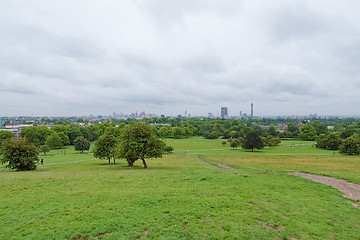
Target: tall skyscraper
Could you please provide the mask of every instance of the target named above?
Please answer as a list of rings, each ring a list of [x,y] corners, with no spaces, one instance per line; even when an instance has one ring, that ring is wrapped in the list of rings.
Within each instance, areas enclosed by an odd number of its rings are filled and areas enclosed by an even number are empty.
[[[222,107],[221,110],[221,118],[227,118],[228,116],[228,114],[227,107]]]
[[[251,119],[254,115],[253,114],[253,103],[251,103]]]

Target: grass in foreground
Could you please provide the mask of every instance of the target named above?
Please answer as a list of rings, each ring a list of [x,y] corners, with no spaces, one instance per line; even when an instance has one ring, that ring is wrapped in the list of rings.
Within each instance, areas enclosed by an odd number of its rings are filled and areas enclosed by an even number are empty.
[[[351,206],[337,190],[327,186],[277,172],[258,172],[246,169],[237,171],[223,169],[205,162],[196,155],[168,155],[161,159],[149,161],[149,169],[143,170],[140,163],[133,168],[126,167],[124,161],[115,165],[108,165],[102,160],[44,166],[33,172],[20,172],[4,171],[0,172],[1,197],[0,202],[2,209],[0,213],[0,239],[132,239],[139,238],[162,239],[339,239],[360,239],[360,225],[359,210]]]

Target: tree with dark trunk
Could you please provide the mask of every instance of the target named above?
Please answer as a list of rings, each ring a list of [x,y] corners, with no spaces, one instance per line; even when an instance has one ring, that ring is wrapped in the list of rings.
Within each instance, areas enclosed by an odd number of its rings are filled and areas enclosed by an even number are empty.
[[[259,149],[260,149],[264,148],[264,144],[262,139],[258,132],[252,131],[251,131],[247,134],[246,134],[243,145],[241,146],[245,149],[251,149],[253,152],[254,148]]]
[[[76,151],[80,151],[82,154],[85,150],[89,150],[90,148],[90,142],[86,139],[83,137],[81,136],[76,139],[75,138],[74,145]]]
[[[121,139],[118,151],[118,156],[127,160],[129,166],[133,166],[133,163],[141,158],[145,169],[146,167],[147,169],[146,158],[157,158],[162,157],[165,147],[165,143],[157,137],[149,125],[141,123],[133,123],[133,124],[126,126],[122,132]]]
[[[110,134],[104,134],[95,142],[94,149],[94,156],[101,159],[103,158],[108,160],[109,165],[112,157],[115,165],[115,153],[116,147],[118,143],[118,140],[114,135]]]

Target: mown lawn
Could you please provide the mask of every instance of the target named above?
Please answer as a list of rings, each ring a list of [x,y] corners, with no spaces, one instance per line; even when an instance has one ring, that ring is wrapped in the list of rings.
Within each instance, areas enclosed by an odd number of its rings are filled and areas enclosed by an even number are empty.
[[[242,149],[232,149],[229,144],[226,140],[216,139],[205,139],[201,137],[191,137],[193,138],[175,139],[165,139],[167,144],[173,146],[176,151],[173,152],[183,154],[183,153],[192,154],[220,154],[243,155],[334,155],[338,154],[338,151],[332,151],[320,149],[315,147],[316,141],[283,141],[276,147],[266,147],[260,150],[254,149],[254,151]],[[221,144],[224,140],[227,144]]]
[[[143,169],[139,161],[134,168],[127,167],[124,160],[117,160],[117,164],[108,165],[106,160],[95,160],[92,154],[77,154],[73,149],[57,150],[40,157],[46,164],[31,172],[16,172],[9,170],[0,170],[0,206],[0,239],[134,239],[139,238],[162,239],[360,239],[360,211],[349,204],[350,200],[344,198],[337,189],[284,173],[291,171],[300,171],[326,175],[341,178],[360,183],[360,158],[355,156],[343,156],[313,147],[314,142],[303,142],[283,141],[279,147],[262,149],[252,152],[241,149],[230,149],[229,144],[221,145],[222,140],[208,140],[200,138],[178,139],[166,139],[167,143],[175,147],[176,152],[161,159],[148,160],[149,169]],[[203,160],[217,161],[232,166],[238,170],[224,169]]]
[[[1,198],[0,225],[0,239],[134,239],[138,238],[161,239],[360,239],[360,211],[349,204],[339,191],[327,186],[282,173],[282,169],[265,172],[255,171],[251,167],[243,167],[234,156],[183,154],[172,154],[160,159],[148,160],[149,169],[143,169],[139,161],[134,168],[127,167],[124,160],[110,166],[103,160],[80,161],[61,164],[40,166],[36,171],[26,172],[0,171]],[[235,171],[218,167],[203,160],[215,158],[219,161],[225,161],[239,168]],[[263,162],[256,167],[263,169],[270,168]],[[77,155],[68,155],[69,161]]]

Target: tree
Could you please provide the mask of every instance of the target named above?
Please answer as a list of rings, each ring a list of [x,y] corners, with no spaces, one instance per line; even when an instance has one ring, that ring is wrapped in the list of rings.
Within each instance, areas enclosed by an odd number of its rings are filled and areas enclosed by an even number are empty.
[[[317,136],[315,128],[313,126],[306,124],[307,125],[303,125],[300,129],[300,131],[299,135],[298,135],[301,140],[310,141],[315,140]]]
[[[242,144],[243,138],[240,138],[236,139],[230,139],[230,147],[232,147],[234,149],[238,147]]]
[[[264,144],[262,139],[258,132],[252,131],[250,131],[245,137],[243,145],[244,150],[245,149],[250,149],[253,151],[254,148],[259,149],[260,149],[264,148]]]
[[[346,139],[352,136],[354,133],[353,131],[348,129],[344,129],[340,134],[340,138],[345,139]]]
[[[63,132],[58,132],[58,136],[60,137],[62,141],[62,145],[65,146],[71,145],[70,144],[69,137]]]
[[[359,141],[354,137],[352,136],[344,140],[340,147],[340,151],[338,151],[342,154],[351,155],[359,155],[360,153]]]
[[[94,147],[94,156],[97,158],[103,159],[107,159],[110,165],[110,163],[111,158],[113,158],[115,164],[115,148],[118,143],[118,140],[111,134],[104,134],[95,142]]]
[[[169,154],[173,152],[174,150],[175,149],[171,146],[166,146],[164,149],[165,152]]]
[[[30,141],[37,146],[39,146],[41,145],[39,140],[38,137],[37,127],[31,126],[32,127],[27,127],[22,129],[21,132],[21,136],[22,138],[26,138]]]
[[[74,143],[75,139],[76,139],[81,136],[83,136],[81,130],[79,126],[73,124],[71,125],[70,125],[68,129],[68,133],[67,133],[69,138],[70,144],[70,145],[74,145]]]
[[[141,159],[145,168],[147,168],[145,158],[157,158],[161,157],[164,151],[165,145],[164,141],[160,140],[155,134],[152,130],[149,125],[142,123],[134,123],[125,127],[121,136],[121,140],[118,153],[120,158],[125,158],[130,166],[133,166],[133,164],[136,160]]]
[[[76,151],[80,151],[82,154],[85,150],[89,150],[90,148],[90,142],[86,139],[84,137],[80,136],[81,137],[76,138],[74,142],[74,146]]]
[[[6,139],[10,139],[14,137],[13,136],[12,132],[8,131],[0,131],[0,147],[1,149],[2,144]]]
[[[39,152],[44,153],[45,156],[46,154],[46,153],[50,151],[50,150],[49,146],[45,145],[42,145],[41,147],[40,145]]]
[[[281,138],[292,138],[293,136],[293,134],[289,131],[283,131],[285,132],[281,132],[277,135]]]
[[[20,139],[18,142],[13,139],[5,139],[1,152],[3,155],[1,162],[2,164],[9,163],[5,166],[8,168],[14,169],[18,171],[35,170],[36,168],[36,164],[39,160],[38,155],[39,154],[38,150],[33,143],[32,143],[27,139]]]
[[[172,126],[171,131],[173,138],[178,139],[182,138],[185,134],[183,128],[179,127],[173,127]]]
[[[165,138],[169,136],[170,134],[170,130],[168,129],[171,129],[167,126],[162,126],[162,128],[161,126],[157,132],[158,134],[161,138]]]
[[[274,137],[278,136],[277,135],[277,132],[274,126],[270,126],[270,127],[267,131],[268,134],[273,136]]]
[[[313,126],[317,134],[318,135],[322,134],[326,134],[328,131],[327,127],[318,120],[316,120],[312,122],[312,126]]]
[[[263,142],[265,146],[274,147],[278,145],[281,141],[279,137],[274,137],[270,135],[269,135],[266,137],[261,138],[263,139]]]
[[[299,129],[298,128],[294,123],[291,122],[287,124],[288,126],[288,131],[292,133],[292,134],[296,133]]]
[[[32,127],[27,127],[22,129],[21,132],[21,137],[23,138],[27,138],[33,143],[37,146],[39,146],[44,145],[48,137],[53,131],[49,129],[49,128],[45,126],[40,126],[38,127],[34,126],[30,126]]]
[[[338,150],[341,144],[342,144],[342,140],[335,134],[333,133],[328,135],[322,134],[320,134],[317,140],[316,146],[317,148],[321,148],[329,150]]]
[[[63,146],[63,142],[61,138],[60,138],[56,132],[54,132],[49,136],[48,137],[45,143],[45,144],[51,148],[49,149],[54,149],[61,148]]]

